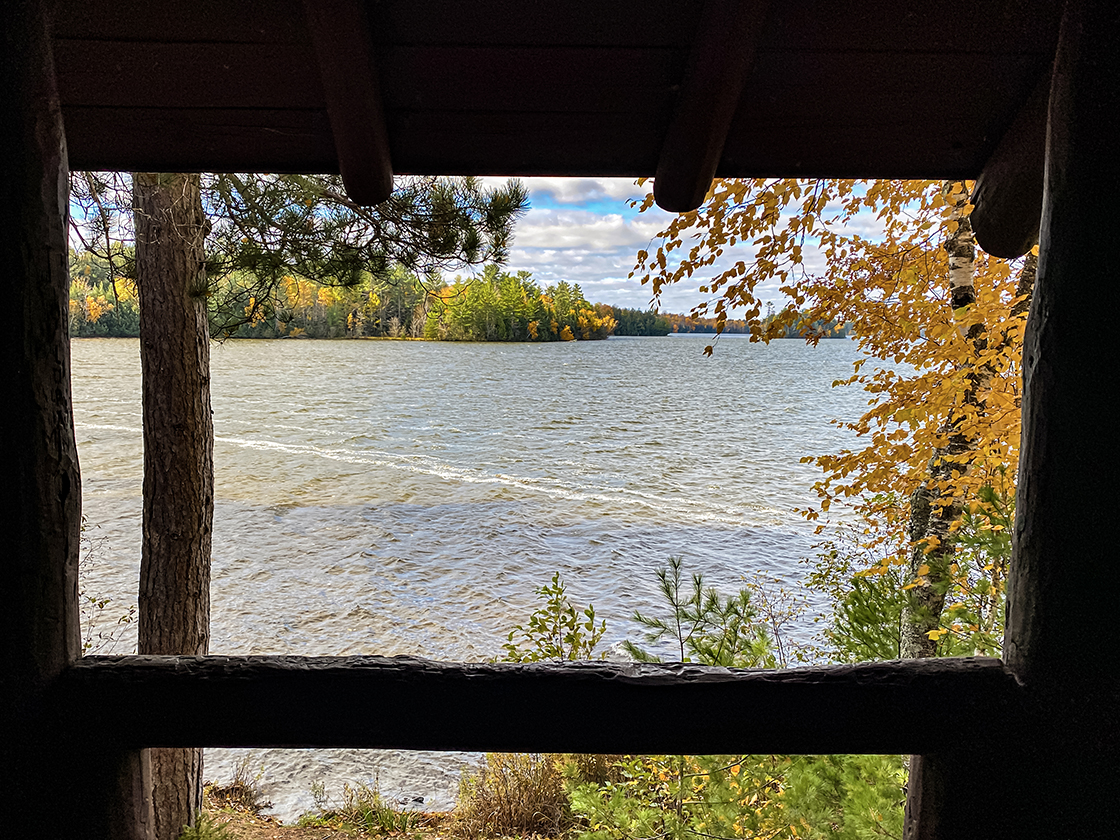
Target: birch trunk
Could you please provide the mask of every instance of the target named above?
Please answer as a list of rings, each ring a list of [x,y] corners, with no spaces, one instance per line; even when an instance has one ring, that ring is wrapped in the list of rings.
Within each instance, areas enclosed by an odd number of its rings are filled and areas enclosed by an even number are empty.
[[[942,483],[951,479],[953,470],[964,471],[962,460],[974,446],[974,442],[958,431],[960,417],[949,416],[941,429],[948,442],[936,450],[929,463],[929,476],[911,495],[910,506],[909,538],[912,545],[908,578],[911,586],[903,616],[900,650],[902,658],[923,658],[936,656],[937,641],[928,635],[939,627],[954,551],[953,525],[961,514],[960,499],[945,497],[941,489]],[[975,304],[976,296],[974,281],[975,244],[967,212],[968,194],[962,181],[946,182],[945,189],[953,208],[950,219],[957,224],[947,237],[944,246],[949,258],[950,305],[954,311]],[[967,401],[979,401],[986,377],[981,370],[972,375]],[[979,346],[984,340],[982,329],[974,329],[964,336]]]
[[[922,658],[936,656],[937,642],[928,634],[938,628],[954,553],[953,526],[962,513],[959,499],[944,499],[937,483],[951,479],[953,470],[965,471],[964,459],[976,443],[958,432],[959,417],[949,416],[942,430],[947,435],[948,443],[936,451],[929,464],[929,477],[911,496],[909,537],[913,545],[909,573],[911,587],[904,616],[901,654],[903,658]],[[974,282],[975,243],[966,209],[967,199],[962,182],[947,182],[946,188],[954,207],[952,218],[958,224],[946,239],[945,248],[949,256],[950,304],[954,311],[974,304],[977,300]],[[1011,310],[1012,317],[1024,317],[1028,311],[1037,267],[1037,256],[1027,253],[1015,293],[1021,299]],[[983,411],[983,395],[990,382],[991,371],[982,365],[969,372],[969,386],[964,398],[967,405]],[[961,335],[972,343],[977,355],[986,349],[988,340],[982,325],[974,325]],[[935,547],[927,553],[926,546],[935,541]],[[1005,333],[999,340],[1006,342],[1008,338]]]
[[[207,654],[209,638],[209,598],[213,497],[213,433],[209,381],[209,341],[203,244],[206,230],[198,175],[137,173],[133,175],[137,272],[141,319],[141,353],[143,382],[144,468],[143,535],[138,620],[139,654]],[[174,840],[185,825],[193,824],[202,799],[202,751],[197,749],[151,749],[156,840]]]

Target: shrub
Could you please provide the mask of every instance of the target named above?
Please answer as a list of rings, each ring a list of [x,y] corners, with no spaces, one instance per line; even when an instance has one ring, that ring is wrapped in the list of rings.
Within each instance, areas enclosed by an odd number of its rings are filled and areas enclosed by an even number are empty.
[[[594,658],[596,646],[605,632],[605,620],[597,625],[594,607],[590,604],[580,612],[567,597],[565,584],[557,571],[549,583],[537,589],[536,593],[542,603],[531,615],[527,625],[518,625],[508,634],[507,642],[503,647],[506,652],[505,661],[520,662],[588,660]],[[518,633],[521,638],[515,642]]]
[[[207,784],[207,791],[212,801],[219,806],[258,814],[272,805],[271,801],[266,799],[261,783],[264,771],[263,766],[254,774],[249,770],[250,759],[247,755],[235,767],[232,781],[228,785]]]
[[[467,838],[524,835],[558,836],[570,827],[572,820],[561,769],[562,757],[548,754],[488,753],[482,766],[473,772],[465,771],[460,782],[458,802],[452,818],[451,831],[457,836]]]

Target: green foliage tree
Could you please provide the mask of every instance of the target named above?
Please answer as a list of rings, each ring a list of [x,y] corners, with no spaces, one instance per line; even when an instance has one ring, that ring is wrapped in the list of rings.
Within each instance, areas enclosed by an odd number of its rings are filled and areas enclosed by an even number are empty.
[[[466,282],[460,280],[439,290],[437,300],[429,313],[425,336],[434,339],[473,341],[525,341],[594,340],[607,338],[617,325],[609,307],[603,304],[594,305],[587,301],[579,285],[561,281],[542,290],[527,270],[513,274],[499,271],[498,266],[490,265],[476,278]]]
[[[904,768],[901,756],[797,756],[759,755],[659,756],[627,756],[620,761],[618,778],[601,784],[572,779],[569,788],[573,813],[583,821],[582,840],[627,840],[636,836],[686,838],[783,837],[902,837]],[[684,576],[682,558],[674,557],[658,574],[659,588],[668,614],[660,618],[636,614],[635,620],[647,628],[646,642],[672,641],[681,660],[710,665],[773,667],[779,660],[771,646],[781,633],[762,626],[751,594],[763,592],[757,585],[726,596],[705,585],[700,575]],[[625,647],[643,661],[657,660],[631,642]]]
[[[625,336],[651,336],[666,335],[672,331],[672,324],[668,317],[659,313],[656,309],[642,310],[628,308],[612,307],[611,313],[617,324],[614,330],[614,335]]]
[[[1014,516],[1014,489],[1008,477],[1001,484],[983,486],[964,513],[956,537],[956,548],[944,579],[937,583],[946,602],[933,635],[938,656],[977,655],[1001,655],[1005,612],[1004,588],[1011,557],[1011,535]],[[901,567],[883,563],[872,541],[851,526],[837,530],[832,538],[821,544],[808,579],[809,587],[828,596],[831,606],[823,631],[829,660],[853,662],[896,659],[902,656],[907,588],[912,586]]]
[[[777,663],[772,651],[771,639],[765,628],[757,622],[757,613],[751,602],[751,592],[744,588],[734,595],[723,597],[712,587],[705,587],[702,576],[695,572],[687,584],[682,577],[683,558],[678,556],[669,557],[669,567],[657,570],[659,590],[670,612],[667,618],[647,616],[637,611],[632,618],[646,629],[645,638],[646,643],[657,643],[667,638],[676,648],[680,661],[731,667],[775,667]],[[661,663],[660,659],[627,639],[623,648],[638,661]]]

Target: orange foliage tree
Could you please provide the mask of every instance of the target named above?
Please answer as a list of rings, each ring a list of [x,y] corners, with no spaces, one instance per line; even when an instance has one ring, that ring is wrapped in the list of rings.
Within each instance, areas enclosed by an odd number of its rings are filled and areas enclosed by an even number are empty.
[[[735,309],[747,320],[752,340],[767,341],[798,327],[814,344],[822,335],[807,324],[848,324],[862,351],[851,377],[835,384],[861,386],[868,394],[868,409],[857,421],[841,424],[856,434],[857,444],[840,452],[809,457],[825,473],[816,486],[820,505],[802,513],[814,521],[841,502],[858,516],[861,546],[879,559],[869,571],[886,574],[902,566],[908,594],[910,644],[901,645],[908,655],[929,655],[946,634],[982,652],[994,652],[995,627],[981,627],[965,600],[977,591],[976,574],[988,582],[980,587],[990,599],[992,587],[1002,585],[1002,569],[966,568],[956,547],[963,512],[980,532],[1003,529],[1005,517],[986,515],[993,486],[1006,503],[1018,460],[1021,345],[1034,262],[1029,256],[1019,272],[1013,264],[979,253],[973,263],[965,182],[757,179],[715,181],[701,209],[674,217],[649,248],[638,253],[634,273],[658,295],[669,284],[692,281],[711,297],[692,314],[713,317],[720,328]],[[774,318],[764,318],[763,290],[772,295],[776,288],[793,303]],[[653,205],[652,191],[641,204],[642,211]]]

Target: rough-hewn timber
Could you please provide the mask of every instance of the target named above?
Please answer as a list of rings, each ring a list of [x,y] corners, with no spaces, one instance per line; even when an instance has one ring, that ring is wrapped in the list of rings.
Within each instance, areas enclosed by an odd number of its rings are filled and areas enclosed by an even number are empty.
[[[673,213],[696,210],[703,202],[720,162],[724,145],[752,66],[769,7],[767,2],[742,3],[737,0],[714,0],[705,4],[674,114],[665,136],[657,164],[654,193],[658,206]]]
[[[77,572],[80,517],[80,483],[71,409],[67,312],[68,288],[66,222],[68,198],[67,156],[48,32],[48,12],[46,3],[10,2],[0,9],[0,222],[0,288],[13,316],[0,334],[4,407],[0,415],[0,482],[6,490],[0,509],[0,531],[3,535],[3,607],[0,620],[0,783],[7,801],[26,803],[5,818],[5,834],[31,837],[47,781],[59,778],[60,745],[42,727],[42,692],[80,652],[77,600]]]
[[[1047,812],[1052,836],[1116,833],[1115,814],[1101,804],[1114,801],[1120,782],[1120,631],[1116,605],[1116,478],[1120,471],[1116,415],[1120,376],[1120,346],[1107,329],[1078,329],[1078,320],[1089,314],[1120,311],[1115,248],[1120,161],[1115,148],[1120,126],[1120,5],[1111,0],[1072,0],[1062,25],[1050,103],[1040,257],[1023,353],[1024,385],[1022,433],[1014,559],[1010,570],[1005,658],[1016,677],[1041,699],[1052,723],[1035,743],[1036,756],[1019,788],[1061,803]],[[1053,767],[1070,768],[1054,775]]]
[[[946,840],[968,836],[991,838],[1116,836],[1115,802],[1120,776],[1120,623],[1116,619],[1116,477],[1120,470],[1116,409],[1120,348],[1110,330],[1085,327],[1085,319],[1120,309],[1120,292],[1115,263],[1116,191],[1120,183],[1120,159],[1114,151],[1120,128],[1120,6],[1112,0],[1070,0],[1062,25],[1049,103],[1040,255],[1023,353],[1024,385],[1022,434],[1014,555],[1009,579],[1005,655],[1008,666],[1032,698],[1038,718],[1025,737],[988,746],[968,744],[924,757],[920,774],[911,779],[907,837],[917,840]]]
[[[1037,243],[1042,209],[1046,130],[1051,73],[1047,72],[1042,77],[1031,96],[999,143],[975,184],[971,198],[974,207],[970,219],[977,243],[989,254],[1006,259],[1015,259],[1026,253]]]
[[[419,749],[639,753],[787,752],[792,753],[919,753],[974,739],[988,741],[1023,718],[1023,700],[1015,680],[997,659],[950,659],[807,668],[784,671],[740,671],[696,666],[587,663],[517,665],[440,663],[405,657],[88,657],[67,672],[59,687],[57,712],[83,730],[133,745],[393,747]],[[927,720],[935,711],[952,706],[953,715]]]
[[[14,837],[113,837],[122,840],[142,840],[151,824],[144,800],[116,790],[121,763],[141,764],[141,752],[113,749],[94,754],[86,741],[73,741],[45,716],[45,693],[54,679],[80,655],[77,592],[78,550],[81,518],[80,481],[72,415],[67,310],[69,282],[67,259],[68,165],[60,106],[56,90],[49,32],[50,4],[29,0],[0,6],[0,29],[4,38],[0,67],[0,250],[4,299],[10,303],[12,316],[0,337],[0,356],[5,370],[4,411],[0,413],[0,481],[8,492],[0,509],[0,531],[4,536],[4,604],[0,626],[0,786],[6,801],[19,804],[5,815],[3,834]]]
[[[388,198],[393,188],[393,175],[386,124],[372,42],[364,5],[358,0],[305,0],[308,28],[317,59],[341,176],[348,195],[360,205],[373,206]]]

